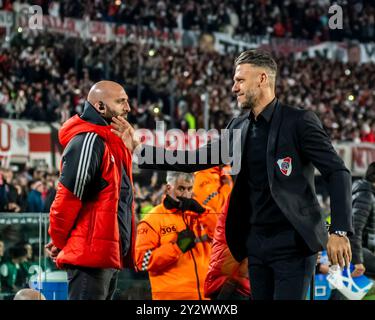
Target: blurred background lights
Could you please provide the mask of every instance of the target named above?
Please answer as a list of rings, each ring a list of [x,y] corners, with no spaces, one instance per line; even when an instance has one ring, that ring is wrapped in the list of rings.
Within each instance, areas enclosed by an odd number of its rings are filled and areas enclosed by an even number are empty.
[[[148,53],[150,57],[153,57],[156,53],[157,52],[153,49],[150,49]]]

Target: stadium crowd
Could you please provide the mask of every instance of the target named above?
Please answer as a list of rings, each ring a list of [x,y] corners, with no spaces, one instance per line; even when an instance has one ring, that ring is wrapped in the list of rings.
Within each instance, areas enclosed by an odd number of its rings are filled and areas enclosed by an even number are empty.
[[[75,113],[80,113],[89,88],[97,80],[107,78],[124,84],[131,99],[131,113],[128,119],[137,126],[143,128],[154,128],[156,120],[163,120],[174,126],[184,130],[204,127],[204,100],[207,96],[210,110],[210,128],[222,129],[232,116],[239,113],[235,100],[230,91],[232,84],[232,63],[235,55],[224,55],[214,52],[204,52],[197,48],[172,48],[165,46],[155,47],[150,44],[129,43],[125,44],[112,43],[104,44],[76,39],[63,38],[49,34],[36,38],[20,34],[11,41],[11,46],[0,49],[0,117],[16,119],[30,119],[36,121],[58,121],[62,123]],[[334,141],[367,142],[375,142],[375,114],[373,85],[375,74],[375,67],[374,63],[360,64],[344,63],[319,57],[302,60],[279,56],[278,60],[279,66],[279,75],[277,92],[280,99],[292,105],[298,105],[314,111],[321,117],[327,130]]]
[[[49,209],[55,196],[58,177],[58,172],[53,172],[42,169],[29,168],[21,169],[0,167],[0,291],[0,300],[12,298],[17,291],[23,288],[28,288],[31,277],[40,269],[50,271],[56,270],[56,266],[46,253],[41,252],[39,257],[39,243],[41,235],[38,224],[19,222],[22,220],[11,220],[19,217],[25,219],[23,213],[42,213],[44,217],[48,217]],[[135,175],[134,191],[135,195],[135,210],[138,221],[157,204],[160,203],[165,190],[165,176],[145,170]],[[117,293],[119,299],[132,299],[136,298],[149,299],[148,279],[146,273],[137,274],[124,269],[119,279],[119,289]],[[130,286],[134,286],[132,291],[124,290]]]
[[[0,167],[0,213],[37,213],[41,212],[48,213],[52,202],[55,196],[55,190],[59,176],[58,172],[48,171],[43,169],[27,168],[20,170],[13,168],[8,168]],[[162,196],[164,192],[164,182],[165,174],[158,172],[153,173],[148,170],[143,170],[135,174],[136,180],[134,184],[136,205],[135,208],[138,218],[145,214],[150,208],[160,202]]]
[[[344,38],[358,39],[362,41],[369,41],[375,38],[375,7],[373,1],[367,0],[341,1],[321,0],[317,1],[299,0],[257,0],[253,1],[239,0],[231,0],[202,2],[195,0],[184,1],[180,0],[161,0],[157,1],[143,0],[122,1],[118,0],[75,1],[71,0],[61,2],[42,0],[37,1],[15,0],[2,0],[2,9],[19,12],[29,3],[41,5],[44,12],[54,16],[96,20],[119,23],[147,25],[152,28],[182,28],[186,30],[199,30],[209,32],[219,31],[244,39],[253,35],[301,38],[319,40],[336,40]],[[330,16],[329,7],[336,3],[343,7],[344,29],[339,31],[328,29],[328,23]]]

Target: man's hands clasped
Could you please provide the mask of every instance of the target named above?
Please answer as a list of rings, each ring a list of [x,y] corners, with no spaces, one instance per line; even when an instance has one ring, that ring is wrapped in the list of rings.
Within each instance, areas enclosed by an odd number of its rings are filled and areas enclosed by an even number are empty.
[[[45,250],[46,248],[47,253],[52,260],[53,262],[57,262],[56,261],[58,254],[61,250],[55,246],[54,246],[52,242],[49,243],[45,245]]]

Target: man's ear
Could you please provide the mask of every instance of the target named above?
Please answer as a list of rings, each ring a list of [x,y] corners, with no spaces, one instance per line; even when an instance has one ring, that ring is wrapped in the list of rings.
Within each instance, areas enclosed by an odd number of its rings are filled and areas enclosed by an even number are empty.
[[[105,104],[101,101],[99,101],[99,109],[100,111],[104,111],[105,109]]]
[[[93,105],[98,112],[103,115],[105,114],[105,107],[103,103],[104,102],[98,101],[100,102],[97,102]]]
[[[268,75],[264,72],[262,72],[259,77],[260,78],[259,87],[262,86],[267,85],[269,80],[268,77]]]
[[[169,184],[167,184],[166,187],[166,193],[169,194],[170,194],[172,190],[172,186]]]

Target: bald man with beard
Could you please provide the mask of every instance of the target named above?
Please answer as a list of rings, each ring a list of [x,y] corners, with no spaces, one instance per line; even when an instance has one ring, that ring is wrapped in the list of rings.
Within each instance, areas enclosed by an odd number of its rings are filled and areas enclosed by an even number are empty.
[[[112,81],[100,81],[90,89],[82,114],[74,116],[64,123],[59,132],[59,139],[64,149],[61,164],[61,171],[55,199],[51,206],[49,233],[51,241],[46,247],[47,251],[56,264],[58,268],[68,270],[68,300],[97,300],[112,299],[116,287],[118,271],[126,266],[133,267],[135,224],[133,205],[132,174],[131,169],[132,157],[130,152],[118,137],[112,133],[109,124],[112,117],[126,117],[130,109],[126,92],[122,86]]]

